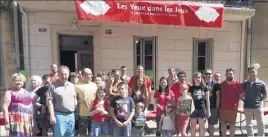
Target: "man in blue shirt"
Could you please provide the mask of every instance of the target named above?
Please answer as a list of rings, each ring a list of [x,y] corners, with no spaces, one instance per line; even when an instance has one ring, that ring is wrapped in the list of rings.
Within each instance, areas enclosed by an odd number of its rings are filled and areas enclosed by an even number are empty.
[[[249,79],[248,80],[244,82],[243,87],[244,85],[244,110],[246,119],[247,131],[247,135],[250,136],[254,136],[252,124],[253,115],[255,117],[257,122],[258,130],[257,136],[264,136],[264,118],[263,101],[267,98],[267,94],[266,87],[265,83],[261,80],[257,78],[257,69],[253,67],[249,67],[248,70]]]

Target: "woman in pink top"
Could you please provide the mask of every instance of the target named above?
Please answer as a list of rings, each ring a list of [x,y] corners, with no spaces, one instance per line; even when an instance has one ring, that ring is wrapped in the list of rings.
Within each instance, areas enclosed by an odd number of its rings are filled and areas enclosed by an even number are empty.
[[[160,78],[160,82],[159,89],[156,91],[155,91],[154,95],[156,111],[156,115],[157,129],[156,136],[161,136],[160,132],[158,132],[159,130],[158,131],[159,125],[158,127],[159,123],[161,116],[163,113],[165,109],[165,106],[169,103],[170,103],[174,104],[175,98],[175,97],[172,91],[170,90],[169,89],[168,83],[166,77],[162,77]]]

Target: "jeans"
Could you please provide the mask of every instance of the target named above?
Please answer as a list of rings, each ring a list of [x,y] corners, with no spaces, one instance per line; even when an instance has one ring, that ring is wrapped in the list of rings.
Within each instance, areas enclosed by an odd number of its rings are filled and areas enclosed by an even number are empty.
[[[172,137],[173,133],[173,131],[171,130],[162,130],[161,134],[162,134],[163,137]]]
[[[54,136],[74,136],[75,130],[75,117],[74,113],[67,113],[55,112],[56,124],[55,122],[54,129]]]
[[[248,108],[244,108],[244,111],[246,119],[247,131],[247,135],[252,137],[254,136],[252,123],[253,117],[255,117],[257,122],[257,127],[258,129],[257,136],[261,136],[263,137],[264,135],[264,128],[265,130],[264,121],[264,113],[263,108],[252,108],[254,109]]]
[[[131,127],[132,127],[131,123],[129,124],[125,127],[119,127],[115,124],[117,123],[114,123],[113,128],[113,135],[114,137],[123,136],[128,137],[126,136],[131,136]]]
[[[143,137],[145,133],[145,131],[144,127],[132,127],[132,134],[131,132],[132,136],[137,137]]]
[[[92,120],[91,131],[91,136],[107,136],[109,133],[109,126],[107,121],[103,122],[96,122]]]

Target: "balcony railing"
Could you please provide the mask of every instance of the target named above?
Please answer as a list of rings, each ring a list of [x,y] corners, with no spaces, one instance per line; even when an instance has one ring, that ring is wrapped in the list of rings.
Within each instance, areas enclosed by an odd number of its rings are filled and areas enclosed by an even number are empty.
[[[245,8],[252,8],[253,2],[253,0],[185,0],[188,1],[195,1],[207,3],[211,3],[224,4],[225,7],[230,7]]]

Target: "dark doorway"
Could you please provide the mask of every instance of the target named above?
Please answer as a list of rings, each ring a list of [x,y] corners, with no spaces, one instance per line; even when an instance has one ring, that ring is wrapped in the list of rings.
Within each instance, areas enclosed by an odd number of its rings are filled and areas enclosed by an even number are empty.
[[[61,65],[65,65],[69,67],[71,72],[77,72],[82,69],[86,67],[89,68],[94,72],[94,61],[93,56],[94,58],[93,45],[93,36],[87,36],[67,35],[61,35],[59,36],[60,56],[60,63]]]
[[[76,70],[75,57],[76,51],[60,51],[60,58],[61,56],[60,61],[60,65],[64,65],[68,66],[71,72],[75,72]]]

